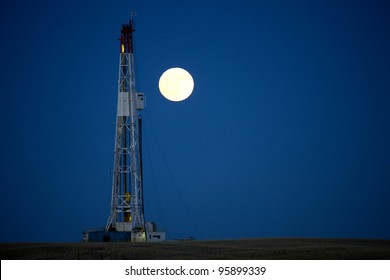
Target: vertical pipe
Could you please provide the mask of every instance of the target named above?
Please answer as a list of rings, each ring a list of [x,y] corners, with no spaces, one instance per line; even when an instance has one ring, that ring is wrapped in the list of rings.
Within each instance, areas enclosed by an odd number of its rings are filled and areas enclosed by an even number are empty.
[[[138,126],[139,134],[138,132],[139,138],[139,144],[140,162],[140,166],[141,182],[141,186],[140,191],[142,207],[142,213],[145,214],[144,211],[144,204],[143,187],[143,169],[142,152],[142,118],[138,118]]]
[[[127,191],[127,172],[126,174],[127,165],[127,129],[125,125],[123,127],[123,147],[126,149],[123,154],[123,162],[122,167],[125,171],[123,174],[123,195],[125,195]],[[124,115],[123,120],[124,125],[126,122],[126,118]]]

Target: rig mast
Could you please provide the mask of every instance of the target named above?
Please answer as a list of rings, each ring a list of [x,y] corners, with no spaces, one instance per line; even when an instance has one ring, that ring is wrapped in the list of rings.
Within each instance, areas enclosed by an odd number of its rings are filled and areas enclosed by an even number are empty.
[[[141,125],[142,125],[140,113],[144,106],[144,94],[136,92],[134,69],[134,50],[133,41],[134,23],[132,18],[128,24],[122,26],[120,40],[120,51],[117,108],[115,139],[111,207],[110,214],[104,231],[108,231],[131,232],[131,236],[132,241],[146,241],[143,199],[141,144]]]
[[[155,223],[151,222],[145,222],[144,213],[143,185],[142,168],[142,125],[141,112],[145,106],[145,101],[144,94],[136,91],[134,68],[134,50],[133,41],[134,23],[132,18],[128,24],[122,25],[121,32],[119,54],[120,52],[116,123],[112,187],[111,206],[108,220],[104,228],[98,229],[88,229],[83,231],[83,241],[88,242],[157,242],[164,241],[166,236],[165,232],[158,229]]]

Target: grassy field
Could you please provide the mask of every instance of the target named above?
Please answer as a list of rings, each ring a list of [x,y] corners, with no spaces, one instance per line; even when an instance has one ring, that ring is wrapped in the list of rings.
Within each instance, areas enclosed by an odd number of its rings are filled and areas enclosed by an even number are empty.
[[[59,259],[63,260],[80,259],[98,260],[103,259],[147,259],[151,260],[158,259],[245,259],[284,260],[302,260],[317,259],[321,260],[334,259],[344,259],[355,260],[360,259],[369,260],[390,259],[390,240],[352,239],[320,239],[277,238],[273,239],[252,239],[209,241],[168,241],[160,243],[61,243],[0,243],[0,259],[46,259]]]

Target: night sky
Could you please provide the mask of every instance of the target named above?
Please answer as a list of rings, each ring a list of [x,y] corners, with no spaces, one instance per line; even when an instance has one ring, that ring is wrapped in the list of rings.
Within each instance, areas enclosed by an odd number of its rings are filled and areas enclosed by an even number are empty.
[[[169,239],[193,236],[197,239],[217,239],[271,237],[390,238],[390,4],[386,1],[264,1],[256,0],[226,1],[208,0],[186,1],[179,0],[95,1],[24,1],[3,0],[0,5],[0,122],[1,126],[0,197],[0,242],[81,241],[83,229],[105,226],[109,213],[111,193],[119,56],[119,39],[121,25],[129,22],[131,9],[136,11],[135,54],[137,90],[145,93],[147,106],[143,112],[143,152],[145,216],[166,231]],[[158,78],[169,67],[182,67],[191,73],[196,83],[190,99],[178,103],[167,101],[158,91]]]

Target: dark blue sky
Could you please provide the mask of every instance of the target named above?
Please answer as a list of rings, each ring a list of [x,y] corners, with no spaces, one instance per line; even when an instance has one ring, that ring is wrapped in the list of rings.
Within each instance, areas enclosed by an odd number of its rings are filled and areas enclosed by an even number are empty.
[[[223,1],[209,0],[187,1],[172,0],[160,1],[18,1],[4,0],[0,5],[0,57],[1,191],[0,242],[19,241],[80,241],[82,229],[104,226],[109,215],[118,75],[120,25],[128,22],[131,10],[137,11],[135,41],[137,89],[146,94],[147,106],[143,113],[144,125],[144,184],[146,217],[166,230],[169,238],[193,236],[199,239],[216,239],[258,237],[323,237],[390,238],[390,7],[387,1]],[[158,78],[169,67],[183,67],[192,74],[195,82],[194,94],[184,102],[174,103],[163,98],[158,91]]]

